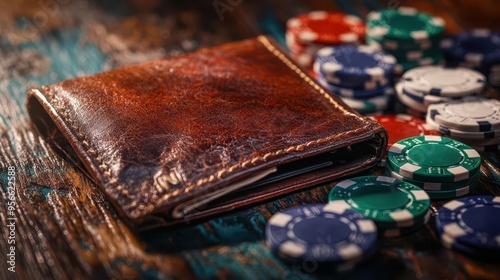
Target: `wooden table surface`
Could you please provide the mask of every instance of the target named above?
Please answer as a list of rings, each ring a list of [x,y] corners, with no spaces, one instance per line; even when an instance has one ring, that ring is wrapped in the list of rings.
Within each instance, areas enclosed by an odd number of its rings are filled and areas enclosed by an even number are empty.
[[[500,263],[476,260],[459,253],[444,249],[440,244],[433,220],[418,232],[402,238],[380,238],[377,257],[356,269],[342,274],[318,272],[312,264],[287,265],[270,253],[264,242],[264,226],[272,214],[285,208],[306,203],[324,203],[333,183],[317,187],[213,218],[203,222],[145,232],[128,227],[99,189],[78,171],[55,154],[32,128],[26,114],[25,101],[28,88],[163,57],[191,51],[198,48],[251,37],[264,33],[270,34],[284,44],[284,23],[290,16],[316,9],[339,11],[365,16],[368,10],[403,5],[414,6],[446,18],[448,34],[475,27],[500,27],[500,5],[496,0],[482,1],[453,0],[427,1],[404,1],[392,0],[388,2],[364,0],[258,1],[238,0],[188,1],[132,0],[127,1],[43,0],[18,1],[0,0],[0,181],[3,187],[0,191],[0,279],[162,279],[219,278],[242,279],[309,279],[337,277],[343,279],[467,279],[471,278],[500,279]],[[479,187],[473,193],[500,195],[499,153],[485,153]],[[15,273],[8,270],[12,245],[15,253]],[[9,197],[9,182],[15,183],[15,192]],[[445,201],[433,202],[434,213]],[[365,174],[382,174],[382,170],[376,168]],[[7,203],[11,198],[17,203],[9,210]],[[11,238],[9,224],[16,227]],[[492,222],[499,222],[499,217],[491,217]]]

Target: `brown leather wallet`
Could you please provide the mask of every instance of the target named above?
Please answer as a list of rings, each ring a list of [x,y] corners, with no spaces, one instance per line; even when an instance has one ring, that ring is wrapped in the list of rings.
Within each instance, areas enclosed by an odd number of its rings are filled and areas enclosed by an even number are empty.
[[[374,166],[387,147],[387,132],[373,120],[360,116],[335,96],[329,93],[293,62],[272,39],[261,36],[254,39],[231,43],[192,53],[61,82],[29,91],[27,105],[33,123],[53,147],[89,175],[122,213],[132,221],[144,227],[169,224],[204,217],[261,201],[362,171]]]

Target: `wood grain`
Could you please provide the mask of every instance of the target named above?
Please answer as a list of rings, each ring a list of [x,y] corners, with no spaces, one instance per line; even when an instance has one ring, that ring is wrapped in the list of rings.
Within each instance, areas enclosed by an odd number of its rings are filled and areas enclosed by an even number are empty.
[[[388,3],[362,0],[352,4],[347,1],[241,1],[224,12],[222,21],[214,7],[214,2],[199,3],[148,1],[107,1],[102,3],[81,1],[26,1],[27,5],[4,5],[6,0],[1,0],[3,15],[0,28],[0,181],[3,187],[0,191],[0,235],[0,279],[189,279],[193,278],[268,279],[307,279],[336,277],[350,279],[466,279],[473,278],[494,279],[500,276],[499,263],[476,260],[441,247],[433,221],[414,234],[401,238],[380,239],[378,257],[355,270],[341,274],[317,270],[313,263],[286,264],[270,253],[263,240],[265,223],[273,213],[295,205],[326,202],[328,192],[333,183],[289,195],[283,198],[233,212],[202,222],[144,232],[132,228],[122,219],[96,186],[71,165],[54,153],[32,128],[25,111],[26,92],[31,87],[188,51],[229,41],[253,36],[261,32],[273,32],[279,37],[287,17],[312,9],[356,9],[361,16],[374,6],[383,7]],[[9,215],[7,205],[8,167],[15,167],[16,273],[7,270],[8,234]],[[484,153],[480,185],[474,194],[500,194],[499,153]],[[447,13],[442,7],[449,9],[454,4],[446,0],[436,3],[429,1],[414,1],[410,3],[446,15],[452,32],[463,29],[461,18],[485,24],[465,10],[471,7],[459,0],[464,9]],[[47,15],[47,23],[37,25],[34,16],[41,11]],[[432,206],[435,212],[445,201],[435,201]],[[382,174],[382,170],[376,168],[366,174]],[[52,9],[52,14],[45,3],[55,3]],[[475,26],[468,21],[464,26]]]

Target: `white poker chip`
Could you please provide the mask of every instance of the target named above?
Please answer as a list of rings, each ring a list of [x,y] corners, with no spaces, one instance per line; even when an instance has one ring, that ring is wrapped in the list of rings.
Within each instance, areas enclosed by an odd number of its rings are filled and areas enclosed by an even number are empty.
[[[395,85],[395,88],[397,93],[397,97],[400,102],[408,107],[409,107],[417,111],[422,113],[426,113],[427,111],[427,106],[424,104],[420,103],[413,99],[403,94],[403,83],[399,83]]]
[[[449,136],[454,138],[455,137],[462,139],[462,138],[469,139],[487,139],[500,138],[500,129],[490,131],[476,132],[470,132],[453,129],[437,124],[434,120],[432,120],[430,113],[426,118],[426,123],[435,130],[437,130],[443,135]]]
[[[402,94],[426,106],[433,104],[448,102],[453,101],[454,99],[450,97],[437,96],[423,93],[424,92],[417,91],[413,91],[409,89],[402,87]]]
[[[470,69],[460,67],[452,68],[447,68],[440,66],[425,66],[412,69],[408,71],[403,75],[404,87],[414,91],[418,91],[438,96],[451,97],[470,95],[471,94],[481,92],[484,88],[486,84],[486,77],[477,71]]]
[[[500,129],[500,101],[493,99],[488,99],[480,97],[471,97],[464,97],[462,100],[439,104],[433,104],[428,107],[428,113],[432,119],[439,125],[452,129],[468,132],[483,132],[492,131]]]
[[[427,114],[425,120],[426,120],[426,124],[431,128],[435,130],[438,130],[439,131],[440,126],[431,118],[430,114]]]
[[[475,148],[478,147],[489,147],[496,146],[500,145],[500,130],[484,132],[468,132],[451,129],[441,126],[434,121],[429,114],[426,117],[426,121],[427,125],[432,128],[439,131],[441,134],[471,146],[479,151],[483,151],[484,148]]]

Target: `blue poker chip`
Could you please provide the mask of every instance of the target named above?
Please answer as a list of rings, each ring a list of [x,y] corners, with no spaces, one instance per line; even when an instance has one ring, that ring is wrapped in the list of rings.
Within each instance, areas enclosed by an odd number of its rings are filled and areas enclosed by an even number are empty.
[[[373,221],[354,211],[348,209],[338,203],[329,203],[325,204],[315,204],[299,206],[287,209],[272,216],[266,226],[266,241],[272,252],[285,259],[290,260],[302,261],[307,260],[319,263],[336,263],[362,260],[376,248],[377,230]]]
[[[433,104],[447,102],[455,100],[459,100],[462,98],[461,96],[457,97],[446,97],[438,96],[427,94],[421,92],[415,91],[410,90],[404,87],[402,87],[402,94],[408,97],[421,104],[423,104],[427,106],[431,104]]]
[[[466,61],[480,65],[496,63],[500,63],[500,32],[495,32],[485,29],[475,29],[470,31],[462,33],[453,38],[447,38],[441,42],[441,47],[445,54],[445,56],[448,60],[461,61]]]
[[[473,257],[477,259],[490,260],[500,259],[500,250],[493,248],[480,248],[472,246],[462,243],[458,241],[454,238],[447,234],[443,232],[439,221],[437,218],[436,227],[437,231],[439,235],[443,246],[448,249],[452,249],[460,252],[466,255]]]
[[[392,56],[379,51],[369,46],[338,45],[340,46],[330,46],[322,48],[317,53],[315,61],[317,62],[320,72],[324,75],[326,80],[331,76],[336,77],[343,81],[352,83],[385,79],[390,77],[396,64],[396,59]]]
[[[327,82],[326,80],[321,77],[317,78],[318,83],[324,87],[331,92],[335,94],[343,97],[361,99],[367,99],[385,95],[394,95],[394,88],[389,85],[379,88],[372,90],[359,90],[347,88],[340,87]]]
[[[439,232],[448,236],[455,241],[470,247],[500,250],[500,223],[496,220],[500,215],[500,196],[470,196],[451,201],[443,205],[439,210],[436,217],[436,223]]]
[[[489,249],[479,248],[467,245],[457,241],[452,237],[438,230],[441,237],[441,242],[444,247],[449,249],[453,249],[458,251],[466,255],[479,259],[489,260],[500,259],[500,250],[496,249]]]
[[[340,77],[334,74],[326,75],[322,69],[321,71],[321,65],[317,60],[313,65],[313,70],[317,75],[329,83],[335,86],[343,88],[347,88],[355,90],[373,90],[380,89],[386,86],[390,83],[390,77],[382,77],[374,79],[363,79],[355,76],[351,77]]]

